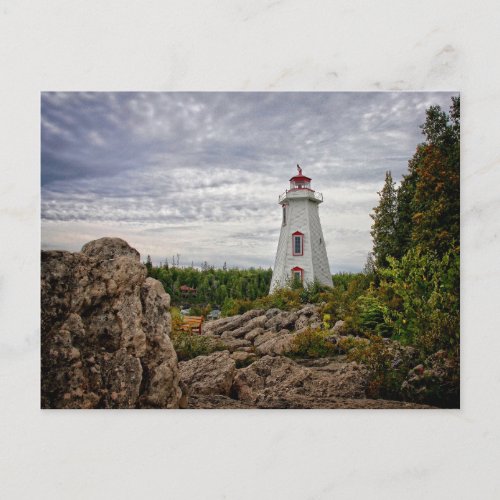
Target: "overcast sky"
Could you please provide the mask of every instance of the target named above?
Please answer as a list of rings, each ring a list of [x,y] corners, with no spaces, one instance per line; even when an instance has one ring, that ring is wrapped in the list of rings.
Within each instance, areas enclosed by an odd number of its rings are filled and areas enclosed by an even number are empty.
[[[149,253],[156,264],[179,253],[181,264],[208,262],[217,266],[273,266],[282,219],[277,197],[287,188],[298,162],[312,181],[312,187],[323,193],[324,203],[320,205],[320,215],[332,272],[361,270],[371,246],[369,214],[377,203],[386,170],[391,170],[396,180],[400,180],[416,147],[423,139],[419,125],[425,121],[425,108],[436,103],[448,112],[452,94],[440,92],[342,93],[102,93],[42,93],[41,102],[41,188],[42,248],[78,251],[85,242],[104,236],[121,236],[140,252],[144,260]]]

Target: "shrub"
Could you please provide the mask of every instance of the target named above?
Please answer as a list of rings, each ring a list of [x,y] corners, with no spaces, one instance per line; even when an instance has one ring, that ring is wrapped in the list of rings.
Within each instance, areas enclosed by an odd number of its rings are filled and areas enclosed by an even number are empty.
[[[355,361],[367,367],[371,373],[370,382],[367,391],[367,397],[374,398],[402,399],[401,390],[401,385],[413,363],[411,358],[400,352],[398,356],[399,360],[396,363],[395,348],[394,343],[385,341],[380,335],[372,335],[368,334],[368,342],[353,342],[347,349],[347,356],[350,361]]]
[[[180,331],[181,326],[183,323],[183,318],[179,308],[175,307],[171,307],[170,310],[171,317],[172,321],[172,332],[176,331]]]
[[[370,286],[370,277],[362,273],[355,274],[345,273],[341,273],[333,276],[334,288],[327,290],[321,294],[321,299],[326,303],[321,310],[325,314],[330,314],[333,324],[338,320],[344,320],[346,330],[356,334],[359,327],[356,321],[357,313],[357,298],[366,293]]]
[[[401,260],[389,258],[390,267],[381,271],[384,286],[400,298],[400,307],[396,309],[388,309],[385,314],[385,321],[392,326],[396,337],[407,343],[411,343],[428,355],[440,349],[450,350],[457,353],[459,346],[459,313],[460,299],[459,288],[460,274],[459,255],[455,252],[449,252],[442,257],[432,252],[423,252],[418,248],[409,250]]]
[[[359,330],[364,333],[374,333],[382,335],[384,337],[390,337],[393,332],[392,326],[386,323],[385,318],[388,314],[388,308],[379,299],[372,295],[366,295],[358,297],[357,301],[357,316],[356,320]]]
[[[245,313],[245,312],[254,308],[254,302],[249,300],[241,299],[235,299],[229,298],[225,300],[221,310],[221,314],[223,317],[232,316]]]
[[[318,329],[307,328],[304,332],[299,333],[294,337],[289,355],[293,357],[298,357],[317,358],[330,356],[335,354],[336,348],[334,343],[329,338],[329,333]]]
[[[180,361],[188,360],[201,355],[207,355],[213,352],[227,349],[227,347],[220,341],[201,335],[183,331],[172,331],[171,339],[179,360]]]
[[[300,296],[302,289],[281,288],[276,290],[271,294],[265,297],[260,298],[253,302],[254,309],[264,309],[277,308],[283,310],[289,310],[299,308],[301,303]]]

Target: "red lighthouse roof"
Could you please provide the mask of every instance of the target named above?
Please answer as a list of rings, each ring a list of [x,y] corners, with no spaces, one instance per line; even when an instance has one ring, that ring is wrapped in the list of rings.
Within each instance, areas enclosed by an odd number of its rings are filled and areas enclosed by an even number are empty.
[[[308,177],[303,175],[302,173],[302,169],[297,163],[298,175],[294,176],[290,179],[290,181],[301,182],[307,182],[311,181],[311,178]]]

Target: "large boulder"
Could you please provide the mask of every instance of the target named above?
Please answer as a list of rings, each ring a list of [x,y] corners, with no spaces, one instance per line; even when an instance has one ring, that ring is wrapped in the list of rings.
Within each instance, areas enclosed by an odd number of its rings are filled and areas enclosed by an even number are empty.
[[[41,406],[47,408],[178,408],[182,400],[176,354],[169,337],[171,322],[169,311],[170,299],[159,282],[147,277],[146,267],[139,262],[139,253],[119,238],[104,238],[85,244],[81,253],[58,251],[42,251],[41,274]]]
[[[231,388],[236,369],[235,360],[230,356],[228,351],[219,351],[209,355],[199,356],[188,361],[180,362],[179,365],[181,380],[188,390],[189,396],[212,395],[219,395],[228,396]]]
[[[140,260],[140,255],[137,250],[129,246],[125,240],[118,238],[104,237],[99,239],[89,242],[82,247],[81,252],[89,257],[94,257],[100,260],[108,260],[123,256],[131,258],[139,262]]]

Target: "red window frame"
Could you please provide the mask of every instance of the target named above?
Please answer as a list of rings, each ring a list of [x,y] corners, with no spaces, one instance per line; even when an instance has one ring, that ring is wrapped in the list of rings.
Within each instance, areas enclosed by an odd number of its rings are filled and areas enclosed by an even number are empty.
[[[304,234],[298,231],[297,231],[292,234],[292,255],[295,256],[303,256],[304,252]],[[300,237],[301,246],[301,251],[300,253],[296,253],[295,248],[295,239],[296,237]]]
[[[296,272],[300,272],[300,276],[301,282],[303,282],[304,274],[304,270],[301,268],[297,266],[295,266],[295,267],[291,269],[292,273],[292,279],[295,279],[295,274]]]

